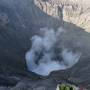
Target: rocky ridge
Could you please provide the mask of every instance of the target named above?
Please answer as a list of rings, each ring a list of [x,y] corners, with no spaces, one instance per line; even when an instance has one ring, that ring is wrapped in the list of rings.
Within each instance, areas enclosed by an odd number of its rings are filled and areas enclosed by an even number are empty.
[[[88,0],[35,0],[35,4],[42,10],[49,15],[50,15],[56,18],[61,19],[63,18],[64,21],[70,22],[85,29],[87,32],[90,32],[90,1]]]

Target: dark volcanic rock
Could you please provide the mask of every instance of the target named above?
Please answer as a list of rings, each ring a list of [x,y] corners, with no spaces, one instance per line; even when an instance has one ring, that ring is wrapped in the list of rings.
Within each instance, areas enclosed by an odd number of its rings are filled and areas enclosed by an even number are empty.
[[[39,31],[40,27],[45,27],[45,26],[49,27],[53,27],[55,28],[60,25],[60,21],[59,21],[56,19],[51,17],[43,12],[37,7],[35,6],[33,1],[23,0],[25,1],[20,0],[18,1],[10,0],[10,4],[8,0],[1,0],[0,5],[0,38],[1,42],[0,47],[0,59],[1,63],[0,64],[2,70],[5,73],[9,73],[9,71],[15,72],[16,73],[25,70],[25,53],[28,49],[30,46],[30,37],[34,34],[36,33],[39,34]]]
[[[0,73],[6,76],[6,78],[8,78],[8,76],[16,75],[27,76],[31,77],[32,78],[36,78],[32,75],[35,75],[31,73],[31,76],[27,71],[25,63],[25,55],[26,51],[30,48],[30,37],[36,33],[39,34],[39,31],[40,27],[46,27],[44,26],[51,27],[55,27],[59,26],[59,21],[56,19],[51,17],[43,12],[37,7],[34,4],[33,0],[24,0],[22,3],[22,0],[16,0],[18,1],[12,0],[8,0],[10,1],[5,0],[1,0],[0,3],[0,42]],[[3,82],[7,82],[7,79],[4,79],[3,78]],[[0,82],[2,83],[1,80]],[[8,86],[8,83],[7,84]],[[11,84],[12,86],[12,83]]]
[[[35,34],[40,34],[40,30],[38,30],[42,27],[52,27],[56,29],[62,24],[62,22],[59,20],[48,15],[42,11],[37,7],[35,5],[33,1],[34,0],[1,0],[0,3],[0,75],[3,75],[3,77],[0,77],[0,85],[9,86],[17,85],[16,86],[15,88],[19,88],[19,85],[23,86],[22,84],[16,85],[17,81],[18,83],[24,76],[24,78],[28,76],[30,80],[31,79],[40,79],[36,75],[32,73],[27,71],[25,61],[25,55],[26,51],[30,48],[31,43],[30,42],[30,37]],[[66,33],[63,38],[64,40],[62,44],[63,47],[63,45],[71,49],[78,49],[81,53],[82,51],[82,55],[79,62],[76,65],[69,69],[64,71],[53,72],[50,76],[44,78],[44,79],[48,78],[48,80],[44,80],[44,82],[42,79],[35,81],[28,81],[29,85],[31,84],[30,83],[34,86],[32,87],[30,86],[31,89],[32,90],[32,88],[39,88],[34,90],[40,90],[40,88],[47,88],[46,90],[55,90],[56,86],[56,84],[63,81],[63,82],[67,82],[72,83],[78,85],[83,85],[88,88],[90,88],[90,65],[90,34],[86,32],[82,29],[78,27],[73,24],[65,22],[64,23],[63,21],[63,26],[66,31]],[[8,78],[12,76],[15,76],[19,78],[19,79],[13,78]],[[19,90],[13,88],[9,89],[11,90]],[[49,86],[47,84],[48,82],[51,86]],[[25,85],[26,89],[28,87],[25,83],[26,87]],[[75,45],[79,46],[80,47],[73,46]],[[40,87],[36,87],[39,86],[40,84]],[[55,80],[56,82],[53,81]]]

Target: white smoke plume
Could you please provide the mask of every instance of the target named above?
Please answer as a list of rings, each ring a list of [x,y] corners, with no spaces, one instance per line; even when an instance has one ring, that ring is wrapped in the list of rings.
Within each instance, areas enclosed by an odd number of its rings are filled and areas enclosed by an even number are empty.
[[[79,59],[81,55],[81,53],[77,52],[76,53],[68,50],[67,48],[62,48],[64,49],[58,48],[57,50],[57,43],[59,42],[60,38],[58,38],[61,34],[61,37],[63,32],[64,34],[64,30],[61,28],[60,28],[56,31],[55,31],[52,29],[51,29],[44,28],[40,30],[44,33],[43,34],[42,36],[36,35],[31,38],[32,43],[32,47],[30,49],[26,54],[25,56],[26,60],[26,62],[28,70],[40,75],[45,76],[49,75],[52,71],[63,70],[64,70],[71,67],[78,62]]]

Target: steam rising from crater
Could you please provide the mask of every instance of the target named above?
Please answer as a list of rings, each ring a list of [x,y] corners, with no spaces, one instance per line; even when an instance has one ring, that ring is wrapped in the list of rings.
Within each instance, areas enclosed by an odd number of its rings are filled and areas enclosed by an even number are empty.
[[[70,51],[70,50],[66,48],[62,48],[60,45],[60,39],[62,39],[63,32],[64,33],[66,32],[61,28],[60,28],[56,31],[52,29],[51,29],[44,28],[40,30],[43,31],[43,35],[42,36],[36,35],[31,38],[32,43],[32,47],[30,49],[26,54],[25,56],[26,60],[27,67],[29,71],[35,72],[35,73],[40,75],[45,76],[49,75],[52,71],[63,70],[64,70],[71,67],[78,62],[79,58],[80,58],[81,54],[80,52],[76,52]],[[62,36],[61,37],[61,38],[58,37]]]

